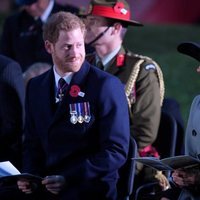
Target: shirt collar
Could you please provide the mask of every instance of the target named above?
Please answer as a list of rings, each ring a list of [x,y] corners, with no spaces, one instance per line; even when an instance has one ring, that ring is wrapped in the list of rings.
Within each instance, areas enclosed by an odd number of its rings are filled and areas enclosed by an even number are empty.
[[[109,62],[116,56],[119,51],[121,47],[121,44],[120,46],[110,53],[103,58],[102,57],[101,61],[104,67],[104,70],[107,69],[108,65]],[[100,59],[97,55],[96,60],[97,63]]]
[[[50,0],[48,5],[44,12],[40,17],[40,18],[43,23],[46,22],[48,18],[52,11],[54,4],[54,0]]]
[[[62,77],[56,72],[55,67],[55,65],[53,68],[55,80],[56,88],[58,88],[58,82],[60,78],[63,78],[68,84],[69,85],[73,76],[74,73],[72,72],[67,75],[63,77]]]

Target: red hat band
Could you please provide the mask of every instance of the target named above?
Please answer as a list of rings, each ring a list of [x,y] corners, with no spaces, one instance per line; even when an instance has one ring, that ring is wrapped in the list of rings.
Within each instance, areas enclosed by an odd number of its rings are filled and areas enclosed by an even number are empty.
[[[117,19],[123,20],[127,21],[130,20],[130,12],[126,9],[124,8],[124,4],[122,3],[117,3],[114,7],[110,7],[97,5],[93,5],[92,9],[91,14],[94,15],[105,17]]]

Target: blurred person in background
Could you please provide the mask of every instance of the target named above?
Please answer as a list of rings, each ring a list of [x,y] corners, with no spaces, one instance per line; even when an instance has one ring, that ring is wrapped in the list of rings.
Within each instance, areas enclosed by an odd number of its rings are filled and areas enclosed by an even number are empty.
[[[51,65],[47,63],[38,62],[36,63],[35,63],[28,67],[26,71],[23,73],[23,77],[24,81],[26,87],[30,79],[42,74],[43,73],[50,69],[51,67]]]
[[[6,16],[7,15],[13,10],[14,6],[15,5],[14,0],[1,0],[0,3],[0,15]]]
[[[78,9],[72,6],[63,6],[59,5],[53,0],[16,0],[17,5],[20,6],[20,10],[14,14],[5,19],[0,42],[0,53],[9,57],[13,59],[19,63],[22,68],[23,73],[27,68],[27,67],[36,62],[46,62],[52,64],[52,60],[50,55],[46,52],[42,36],[42,27],[43,25],[51,14],[61,10],[76,13],[78,12]]]

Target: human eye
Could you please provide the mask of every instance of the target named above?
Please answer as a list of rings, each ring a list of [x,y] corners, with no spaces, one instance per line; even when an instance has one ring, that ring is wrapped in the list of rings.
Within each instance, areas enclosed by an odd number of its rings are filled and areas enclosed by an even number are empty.
[[[83,46],[83,43],[77,43],[76,47],[79,48]]]
[[[72,45],[67,44],[62,47],[64,51],[65,50],[69,50],[70,49]]]

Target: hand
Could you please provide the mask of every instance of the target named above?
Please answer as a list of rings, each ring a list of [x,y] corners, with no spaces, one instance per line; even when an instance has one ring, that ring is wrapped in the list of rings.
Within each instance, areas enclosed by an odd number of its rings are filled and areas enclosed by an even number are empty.
[[[18,188],[23,192],[27,194],[31,194],[37,187],[37,184],[31,182],[27,180],[21,180],[17,181]]]
[[[164,174],[163,175],[162,171],[157,171],[155,177],[158,181],[160,186],[163,191],[168,190],[170,187],[169,181],[168,180]]]
[[[182,169],[178,169],[177,171],[176,169],[172,175],[173,180],[179,187],[183,187],[190,186],[195,184],[196,176],[195,178],[195,173],[187,172],[187,171]]]
[[[51,175],[53,176],[49,176],[45,177],[45,178],[42,182],[43,185],[45,185],[46,189],[50,192],[54,194],[58,194],[61,191],[65,184],[65,178],[63,176],[55,175]]]

